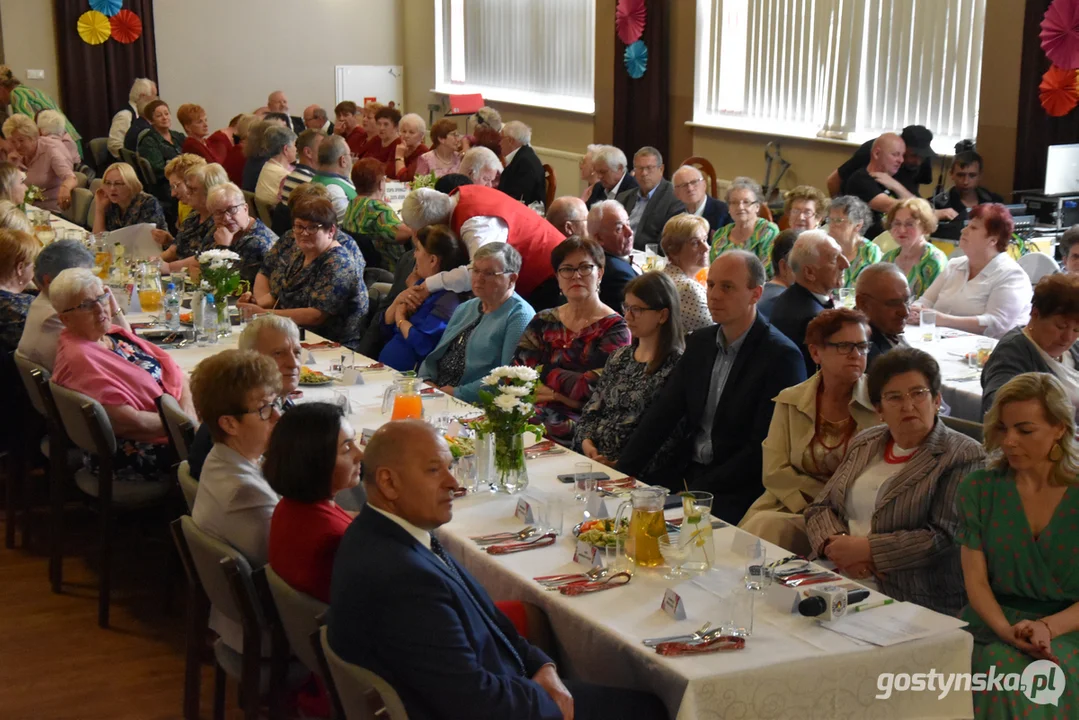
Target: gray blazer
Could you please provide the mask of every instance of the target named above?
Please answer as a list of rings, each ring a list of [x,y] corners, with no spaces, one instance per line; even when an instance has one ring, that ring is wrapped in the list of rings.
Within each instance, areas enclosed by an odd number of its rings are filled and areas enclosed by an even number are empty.
[[[646,244],[659,244],[664,225],[671,217],[685,211],[684,205],[674,196],[673,187],[670,181],[663,179],[655,189],[639,221],[634,236],[634,248],[644,251]],[[631,213],[641,194],[638,186],[619,193],[616,197],[617,201],[623,205],[627,213]]]
[[[983,389],[982,406],[983,417],[991,408],[995,394],[1005,383],[1022,373],[1035,372],[1053,374],[1052,369],[1047,365],[1038,349],[1022,332],[1023,328],[1018,327],[1005,334],[994,348],[981,374],[981,384]],[[1068,351],[1079,368],[1079,343],[1075,343]]]
[[[949,615],[956,615],[966,601],[959,549],[954,539],[959,520],[955,501],[958,484],[968,474],[985,466],[985,452],[975,441],[947,427],[939,418],[930,434],[900,472],[880,489],[869,538],[873,561],[881,574],[880,583],[882,592],[899,600],[912,602]],[[849,487],[873,461],[881,456],[891,435],[887,424],[865,430],[854,438],[843,461],[818,497],[805,511],[806,527],[811,546],[818,554],[829,536],[848,532],[846,501]]]

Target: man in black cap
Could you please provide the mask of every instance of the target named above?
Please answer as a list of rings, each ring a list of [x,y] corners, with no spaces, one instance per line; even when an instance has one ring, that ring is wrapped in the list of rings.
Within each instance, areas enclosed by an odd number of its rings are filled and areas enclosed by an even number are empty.
[[[933,136],[932,132],[924,126],[912,125],[903,129],[901,136],[906,148],[902,165],[893,177],[914,196],[919,196],[919,186],[933,183],[932,159],[936,156],[931,147]],[[846,188],[848,178],[856,171],[867,166],[871,160],[873,140],[862,144],[849,160],[831,173],[827,180],[828,191],[833,197],[842,194],[850,194]]]

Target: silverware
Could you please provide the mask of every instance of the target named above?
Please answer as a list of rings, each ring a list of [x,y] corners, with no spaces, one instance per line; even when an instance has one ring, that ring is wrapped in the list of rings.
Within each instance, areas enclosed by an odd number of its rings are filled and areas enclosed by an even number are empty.
[[[502,542],[524,540],[536,534],[537,528],[533,526],[529,526],[517,532],[509,532],[497,533],[486,535],[473,537],[469,538],[480,545],[488,545]]]
[[[610,572],[608,568],[597,567],[590,570],[587,573],[568,576],[555,580],[546,580],[538,581],[546,590],[555,591],[564,586],[578,583],[593,582],[605,578]]]
[[[687,634],[655,638],[650,638],[642,640],[643,645],[650,647],[666,642],[685,642],[702,639],[711,626],[711,622],[706,622],[698,630],[691,634]]]

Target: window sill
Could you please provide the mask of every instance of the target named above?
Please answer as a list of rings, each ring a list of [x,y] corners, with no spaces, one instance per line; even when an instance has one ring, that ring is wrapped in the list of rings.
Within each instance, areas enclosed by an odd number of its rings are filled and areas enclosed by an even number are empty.
[[[822,143],[845,148],[855,148],[861,145],[867,138],[842,140],[817,136],[815,132],[792,130],[789,124],[782,128],[762,126],[758,123],[751,124],[734,121],[730,122],[712,121],[686,121],[685,126],[695,128],[754,134],[772,137],[787,138],[802,141]]]
[[[438,86],[429,92],[443,95],[480,93],[486,101],[490,101],[591,116],[595,113],[595,98],[577,98],[558,95],[549,95],[505,88],[488,88],[460,85]]]

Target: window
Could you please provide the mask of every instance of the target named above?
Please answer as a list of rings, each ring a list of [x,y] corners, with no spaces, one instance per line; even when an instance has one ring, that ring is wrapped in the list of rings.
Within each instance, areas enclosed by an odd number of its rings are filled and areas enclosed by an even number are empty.
[[[436,35],[436,91],[444,93],[482,93],[485,99],[546,107],[590,114],[594,112],[594,68],[595,0],[435,0]]]
[[[960,139],[976,137],[985,0],[698,0],[696,85],[694,121],[701,124],[790,135],[859,141],[912,124],[925,125],[935,132],[934,145],[946,152]]]

